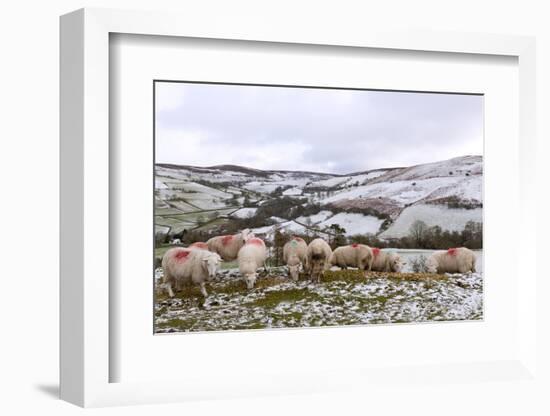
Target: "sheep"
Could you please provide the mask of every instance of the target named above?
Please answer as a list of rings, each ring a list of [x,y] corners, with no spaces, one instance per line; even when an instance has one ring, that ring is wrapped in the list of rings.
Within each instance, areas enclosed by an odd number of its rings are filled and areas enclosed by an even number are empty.
[[[224,235],[211,238],[206,242],[209,250],[220,255],[224,261],[232,261],[236,259],[239,251],[244,245],[248,239],[254,236],[248,228],[239,233],[234,235]]]
[[[283,250],[283,260],[288,267],[290,276],[294,281],[298,281],[300,267],[306,265],[306,259],[307,245],[303,239],[299,237],[294,237],[284,245]]]
[[[171,246],[172,245],[179,245],[181,244],[181,240],[179,238],[175,238],[170,241]]]
[[[310,242],[307,248],[306,264],[306,268],[310,275],[311,280],[318,282],[320,282],[322,273],[330,267],[330,260],[332,253],[330,246],[321,238],[317,238]]]
[[[206,299],[207,295],[205,287],[205,282],[215,276],[221,259],[220,255],[205,250],[189,249],[179,247],[168,250],[164,255],[162,261],[163,277],[162,281],[163,287],[167,289],[170,297],[174,297],[173,286],[175,285],[176,290],[181,290],[182,285],[192,283],[199,285],[202,294]]]
[[[371,270],[381,272],[401,272],[402,268],[405,264],[405,263],[397,253],[386,251],[382,251],[378,248],[372,248],[373,260]]]
[[[476,257],[474,252],[467,248],[463,247],[451,248],[447,250],[442,250],[434,252],[428,259],[426,264],[429,273],[437,273],[441,274],[446,273],[459,273],[476,272]]]
[[[204,242],[197,242],[193,243],[187,248],[192,249],[197,249],[208,250],[208,244]]]
[[[330,264],[333,266],[338,266],[343,268],[352,267],[356,267],[361,270],[366,270],[370,272],[373,260],[373,254],[371,248],[366,245],[353,243],[355,244],[339,247],[334,250],[330,259]]]
[[[267,256],[267,252],[265,244],[260,238],[253,237],[248,239],[245,245],[238,251],[238,260],[239,270],[249,290],[253,288],[257,278],[257,269],[264,265],[265,268],[265,263]]]

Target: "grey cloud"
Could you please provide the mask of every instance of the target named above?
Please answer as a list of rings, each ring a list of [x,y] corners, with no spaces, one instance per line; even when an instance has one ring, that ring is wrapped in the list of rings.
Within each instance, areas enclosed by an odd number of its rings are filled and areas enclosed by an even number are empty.
[[[346,173],[382,167],[413,165],[468,154],[481,154],[483,146],[483,97],[469,95],[337,90],[273,87],[197,84],[157,83],[157,91],[172,93],[172,106],[165,106],[157,100],[156,135],[157,162],[188,164],[208,164],[237,163],[257,168],[300,169]],[[173,142],[167,139],[167,132],[201,132],[200,147],[209,150],[213,160],[198,155],[196,149],[190,152],[182,151],[180,147],[172,149]],[[271,159],[260,151],[255,155],[254,148],[280,152],[273,167]],[[291,148],[302,149],[300,155],[284,155]],[[159,92],[156,99],[161,101],[165,95]]]

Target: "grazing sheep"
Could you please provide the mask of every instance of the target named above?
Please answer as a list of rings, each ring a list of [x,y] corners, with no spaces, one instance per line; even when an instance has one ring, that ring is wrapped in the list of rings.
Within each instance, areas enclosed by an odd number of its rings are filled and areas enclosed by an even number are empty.
[[[473,251],[464,247],[459,248],[451,248],[447,250],[436,251],[428,258],[427,263],[428,272],[441,274],[446,273],[459,273],[476,272],[476,257]]]
[[[239,233],[234,235],[226,235],[214,237],[207,241],[208,250],[216,253],[220,255],[224,261],[231,261],[236,259],[239,251],[244,245],[248,239],[254,236],[248,228]]]
[[[334,250],[330,259],[330,264],[334,266],[338,266],[342,268],[352,267],[356,267],[361,270],[371,270],[373,259],[373,254],[371,248],[366,245],[360,244],[352,244],[345,246],[339,247]]]
[[[385,251],[382,251],[378,248],[372,248],[373,260],[371,270],[381,272],[401,272],[402,268],[405,264],[405,263],[397,253]]]
[[[265,268],[265,261],[267,257],[267,252],[265,244],[260,238],[253,237],[248,239],[245,245],[238,251],[238,258],[239,270],[246,284],[248,289],[253,289],[257,277],[257,269],[264,265]]]
[[[307,245],[303,239],[299,237],[294,237],[284,245],[283,250],[283,260],[289,269],[289,273],[291,277],[294,281],[298,281],[300,267],[306,265],[306,259]]]
[[[208,250],[208,244],[204,242],[197,242],[193,243],[187,248],[192,249],[197,249]]]
[[[330,266],[330,260],[332,253],[330,246],[321,238],[317,238],[310,242],[307,248],[306,267],[310,275],[311,280],[318,282],[321,280],[321,276]]]
[[[163,276],[162,282],[164,287],[167,288],[170,297],[175,296],[172,289],[175,284],[176,290],[181,290],[183,284],[195,283],[199,285],[202,294],[206,299],[207,295],[205,287],[205,282],[211,278],[215,277],[221,259],[218,254],[203,250],[180,248],[172,248],[165,253],[162,260]]]
[[[176,239],[172,239],[170,242],[171,245],[179,245],[181,244],[181,240],[178,238],[174,238]]]

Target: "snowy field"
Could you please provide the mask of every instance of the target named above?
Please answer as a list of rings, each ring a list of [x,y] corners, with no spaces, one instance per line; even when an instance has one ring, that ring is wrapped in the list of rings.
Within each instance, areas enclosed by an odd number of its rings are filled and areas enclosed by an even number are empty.
[[[333,224],[338,224],[346,230],[346,236],[350,236],[358,234],[376,234],[384,221],[376,217],[354,213],[339,213],[318,224],[320,227],[329,226]]]
[[[439,225],[444,229],[451,231],[462,231],[468,221],[481,222],[483,221],[481,208],[470,209],[448,208],[436,205],[419,204],[404,209],[401,214],[389,228],[380,234],[380,238],[400,238],[408,235],[410,228],[415,221],[420,220],[424,222],[429,226]]]
[[[246,289],[236,269],[223,269],[208,287],[209,295],[204,302],[196,287],[189,287],[172,299],[163,294],[157,294],[155,310],[155,331],[159,333],[279,328],[402,323],[463,320],[478,320],[483,318],[483,257],[481,251],[477,251],[477,272],[469,274],[435,275],[410,272],[410,267],[403,273],[370,273],[366,275],[356,270],[335,270],[327,271],[320,284],[312,284],[303,275],[297,283],[287,279],[285,267],[273,268],[262,274],[253,290]],[[422,255],[427,257],[431,250],[398,250],[403,258],[409,261]],[[163,271],[158,269],[155,277],[160,278]]]

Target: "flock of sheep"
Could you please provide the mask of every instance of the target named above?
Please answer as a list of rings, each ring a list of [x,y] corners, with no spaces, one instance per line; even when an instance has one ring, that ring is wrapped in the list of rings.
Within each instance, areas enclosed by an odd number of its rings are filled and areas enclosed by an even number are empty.
[[[161,287],[168,291],[169,296],[174,297],[174,290],[180,290],[184,284],[193,283],[200,286],[201,293],[207,298],[205,283],[216,275],[220,262],[238,260],[239,271],[248,289],[252,289],[256,281],[258,268],[264,267],[268,252],[264,241],[246,229],[237,234],[213,237],[206,242],[197,242],[186,248],[176,247],[169,249],[162,258],[163,279]],[[304,270],[314,282],[319,282],[324,271],[333,266],[342,268],[353,267],[365,271],[400,272],[405,263],[398,254],[361,244],[354,244],[338,247],[333,251],[327,242],[321,238],[316,238],[308,244],[300,237],[294,237],[283,247],[283,260],[288,268],[290,277],[294,280],[298,280],[300,270]],[[475,272],[476,257],[472,251],[463,247],[434,252],[427,260],[427,270],[431,273],[460,273]]]

